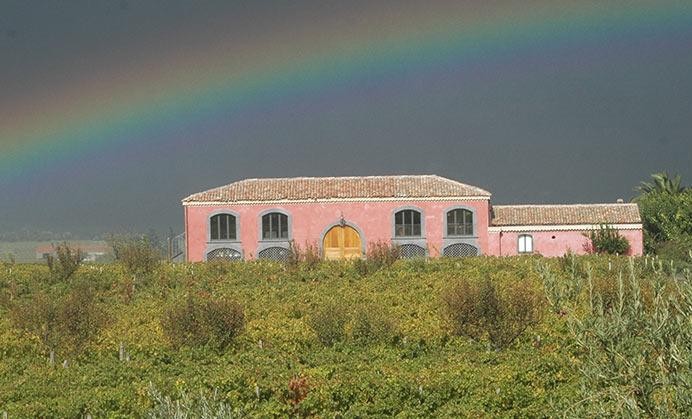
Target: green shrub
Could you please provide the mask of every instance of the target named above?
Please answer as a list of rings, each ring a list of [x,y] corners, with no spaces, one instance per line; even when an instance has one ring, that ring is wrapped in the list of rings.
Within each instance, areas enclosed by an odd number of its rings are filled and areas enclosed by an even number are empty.
[[[31,299],[14,303],[10,306],[9,317],[14,327],[39,339],[39,340],[51,357],[51,362],[54,361],[54,353],[60,341],[60,333],[59,329],[60,319],[60,306],[58,300],[44,292],[39,291],[34,294]]]
[[[61,281],[69,279],[79,268],[83,260],[83,255],[79,249],[73,249],[65,242],[53,246],[56,254],[55,258],[51,255],[48,256],[46,262],[54,280]]]
[[[231,261],[224,259],[213,259],[205,262],[205,267],[209,272],[219,276],[224,276],[231,272],[234,263],[239,262],[236,260]]]
[[[351,335],[355,341],[363,343],[368,343],[377,341],[386,342],[392,341],[396,334],[396,328],[393,321],[378,307],[369,305],[359,307],[352,320]]]
[[[296,243],[292,241],[290,247],[288,262],[289,266],[303,266],[309,269],[315,269],[322,261],[318,246],[314,243],[306,243],[304,248],[302,248]]]
[[[3,267],[7,269],[8,269],[16,264],[16,259],[13,253],[7,253],[1,262]]]
[[[479,282],[473,282],[462,280],[443,295],[447,313],[452,324],[453,330],[456,334],[466,336],[476,340],[487,338],[493,347],[497,349],[506,348],[530,326],[536,324],[540,321],[543,311],[543,301],[540,293],[524,280],[510,283],[500,289],[491,279],[487,277]]]
[[[567,253],[560,257],[558,257],[559,264],[563,272],[567,274],[570,278],[585,278],[588,269],[587,265],[583,264],[579,258],[570,250],[568,249]]]
[[[554,312],[560,314],[564,314],[567,307],[572,308],[576,306],[586,278],[590,271],[590,267],[584,267],[573,253],[569,253],[558,259],[563,272],[564,276],[553,270],[550,264],[543,261],[538,261],[536,269],[542,281],[546,297]]]
[[[604,311],[609,313],[615,307],[618,299],[619,287],[616,273],[608,275],[602,273],[593,275],[588,277],[590,295],[594,300],[598,300]]]
[[[310,385],[308,381],[307,377],[301,376],[295,376],[291,378],[288,384],[288,391],[285,397],[290,404],[293,408],[294,412],[298,413],[298,408],[300,404],[308,395],[310,391]]]
[[[188,392],[182,392],[176,401],[169,396],[165,396],[150,383],[148,390],[149,396],[153,405],[146,414],[145,417],[151,419],[159,419],[182,418],[227,419],[244,417],[241,411],[232,407],[220,399],[217,391],[214,391],[210,396],[201,391],[198,395],[194,395]]]
[[[642,217],[642,221],[645,232],[645,247],[648,252],[653,252],[659,243],[671,241],[677,241],[692,236],[692,187],[683,192],[677,193],[669,193],[661,191],[644,194],[636,199]]]
[[[170,306],[164,313],[161,323],[164,333],[173,347],[188,346],[200,346],[209,345],[222,349],[228,346],[236,336],[242,332],[245,322],[243,306],[229,299],[214,299],[208,296],[194,296],[190,294],[183,303]]]
[[[576,347],[581,353],[580,373],[583,402],[574,405],[572,415],[594,417],[687,417],[692,410],[692,394],[690,390],[690,361],[692,357],[692,284],[685,280],[667,279],[660,276],[651,281],[645,281],[637,276],[633,262],[629,263],[629,280],[624,280],[622,273],[618,274],[616,299],[611,309],[606,309],[597,291],[590,289],[588,304],[589,310],[585,317],[572,316],[569,323]],[[642,285],[649,283],[652,289],[649,304],[645,301]]]
[[[106,321],[105,314],[98,303],[97,295],[93,287],[85,282],[82,282],[75,285],[61,302],[59,316],[61,324],[61,330],[64,337],[64,342],[66,349],[72,353],[80,353],[83,346],[94,338]]]
[[[228,346],[237,335],[243,330],[245,322],[244,311],[243,307],[237,302],[227,299],[216,299],[207,302],[204,307],[204,322],[210,330],[212,338],[212,343],[221,348]]]
[[[377,268],[392,266],[399,258],[399,247],[388,242],[382,241],[378,241],[369,243],[367,254],[367,260],[373,263]]]
[[[0,308],[0,409],[11,417],[145,417],[151,408],[165,404],[172,409],[158,415],[202,416],[199,410],[188,408],[201,398],[201,390],[212,408],[225,403],[249,417],[341,416],[346,417],[552,417],[556,413],[569,417],[627,417],[629,413],[618,409],[624,399],[629,403],[642,384],[655,383],[652,413],[639,416],[689,417],[685,397],[689,397],[690,352],[689,301],[677,288],[691,283],[680,274],[675,282],[658,258],[652,268],[651,258],[631,258],[636,266],[646,322],[633,322],[624,330],[613,318],[620,305],[618,271],[630,258],[592,255],[569,260],[516,257],[454,260],[430,259],[423,268],[401,261],[366,278],[359,278],[347,264],[322,263],[310,274],[320,281],[302,281],[306,273],[281,264],[237,263],[224,265],[224,273],[203,263],[163,264],[128,306],[123,304],[119,284],[133,277],[120,266],[82,266],[69,282],[48,283],[45,265],[19,264],[0,270],[0,292],[7,294],[7,306]],[[485,277],[494,280],[499,308],[514,280],[541,291],[536,263],[548,264],[557,281],[570,280],[571,272],[592,271],[592,286],[586,278],[574,308],[569,298],[563,298],[565,314],[558,316],[546,311],[544,322],[529,328],[503,352],[490,351],[483,345],[450,335],[441,315],[441,293],[462,277],[478,288]],[[91,284],[95,303],[113,318],[88,339],[88,344],[70,368],[52,371],[46,365],[40,330],[61,331],[63,326],[39,328],[37,332],[18,333],[11,305],[23,303],[37,310],[63,302],[78,280]],[[246,316],[252,314],[244,331],[225,352],[212,347],[173,350],[160,322],[177,297],[181,306],[187,303],[183,290],[188,290],[199,303],[211,298],[231,298],[244,303]],[[307,323],[319,303],[331,301],[348,312],[343,341],[331,347],[323,347]],[[359,326],[358,316],[377,309],[384,319],[396,320],[397,344],[383,344],[376,326]],[[616,292],[598,327],[592,327],[600,303],[596,283],[601,280]],[[666,302],[655,316],[655,283],[659,274],[667,277],[661,299]],[[164,403],[155,402],[146,391],[150,381],[169,399]],[[623,308],[634,304],[625,274]],[[375,344],[360,344],[359,335],[376,337]],[[58,360],[62,363],[63,336],[58,334]],[[301,377],[307,377],[310,391],[305,394]],[[610,355],[615,359],[617,368],[609,372]],[[119,343],[123,341],[123,357],[119,359]],[[214,389],[218,389],[218,399],[212,403]],[[291,377],[299,378],[289,388]],[[479,339],[487,343],[486,332]]]
[[[346,335],[345,328],[348,321],[348,317],[347,313],[341,305],[333,303],[329,303],[322,306],[311,315],[308,320],[308,324],[314,331],[317,335],[319,341],[326,346],[331,346],[338,342],[343,341]]]
[[[51,296],[43,292],[38,292],[29,300],[18,302],[10,307],[10,318],[15,327],[37,337],[51,355],[51,361],[56,350],[63,350],[67,354],[75,355],[82,352],[83,346],[92,340],[104,324],[106,319],[102,310],[98,304],[94,290],[87,283],[79,283],[69,291],[67,295],[61,297]]]
[[[608,254],[618,254],[622,255],[627,254],[630,248],[630,244],[626,238],[619,234],[617,230],[608,225],[601,225],[598,230],[593,230],[586,235],[590,241],[590,245],[588,249],[591,253]]]
[[[157,267],[161,260],[161,252],[151,243],[149,238],[145,236],[135,238],[124,236],[111,236],[108,241],[113,249],[115,260],[121,263],[130,274],[147,274],[152,272]]]
[[[359,258],[357,258],[352,261],[352,266],[355,271],[359,276],[363,277],[369,274],[372,270],[369,263],[365,259]]]
[[[692,268],[692,236],[682,236],[675,240],[671,240],[657,244],[655,249],[656,254],[662,259],[668,261],[672,261],[681,269]]]
[[[354,267],[356,271],[359,275],[364,276],[384,268],[392,266],[400,257],[399,247],[384,241],[377,241],[368,243],[368,247],[365,260],[358,258],[353,261]]]
[[[161,320],[162,329],[169,342],[175,347],[179,347],[183,345],[189,345],[193,346],[206,344],[210,337],[203,329],[199,304],[192,296],[188,296],[184,302],[177,303],[172,305],[166,309]]]

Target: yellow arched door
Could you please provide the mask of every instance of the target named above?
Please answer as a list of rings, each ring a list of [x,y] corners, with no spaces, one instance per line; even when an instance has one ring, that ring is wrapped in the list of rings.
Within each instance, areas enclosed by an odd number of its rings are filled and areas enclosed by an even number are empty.
[[[323,241],[323,248],[325,260],[334,260],[356,258],[361,256],[361,239],[359,233],[353,228],[349,226],[333,226],[325,235]]]

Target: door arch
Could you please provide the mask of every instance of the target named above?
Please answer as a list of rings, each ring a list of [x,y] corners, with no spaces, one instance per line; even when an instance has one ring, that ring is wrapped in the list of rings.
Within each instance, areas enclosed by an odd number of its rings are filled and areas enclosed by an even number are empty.
[[[348,225],[335,225],[324,234],[322,246],[324,258],[328,260],[336,260],[358,258],[362,256],[362,240],[358,231],[354,228]]]

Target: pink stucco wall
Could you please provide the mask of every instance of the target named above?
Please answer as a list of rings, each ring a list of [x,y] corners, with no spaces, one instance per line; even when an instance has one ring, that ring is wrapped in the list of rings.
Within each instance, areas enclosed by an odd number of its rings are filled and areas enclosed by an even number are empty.
[[[481,255],[488,253],[488,234],[487,227],[489,223],[488,200],[474,200],[470,201],[404,201],[305,203],[274,205],[231,205],[209,206],[185,206],[187,256],[189,261],[204,261],[208,242],[208,222],[211,215],[220,211],[229,210],[239,215],[239,235],[245,259],[255,258],[260,238],[260,214],[271,209],[278,209],[290,214],[292,221],[290,234],[295,243],[302,247],[307,243],[319,245],[328,227],[338,224],[342,215],[346,222],[357,227],[365,236],[360,238],[367,244],[380,240],[387,241],[392,239],[392,221],[395,210],[402,207],[416,207],[422,211],[424,220],[424,228],[430,256],[439,256],[442,250],[446,210],[456,206],[461,206],[474,209],[476,214],[476,234]]]
[[[533,231],[511,232],[503,231],[502,234],[494,231],[489,233],[489,244],[488,253],[500,256],[512,256],[518,254],[518,236],[522,234],[530,234],[533,238],[533,247],[534,253],[552,257],[564,255],[568,250],[575,254],[583,254],[587,253],[585,246],[590,241],[584,236],[582,231]],[[629,255],[642,255],[643,251],[643,243],[642,230],[622,230],[618,232],[630,241],[630,250]]]

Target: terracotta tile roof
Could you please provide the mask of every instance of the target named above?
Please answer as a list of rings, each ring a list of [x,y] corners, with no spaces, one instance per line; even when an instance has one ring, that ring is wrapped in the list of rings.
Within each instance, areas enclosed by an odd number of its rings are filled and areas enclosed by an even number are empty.
[[[185,198],[182,202],[216,202],[297,200],[332,199],[401,198],[471,197],[490,197],[490,193],[480,188],[435,175],[403,175],[397,176],[333,177],[309,177],[287,178],[247,179],[224,186],[197,193]]]
[[[616,204],[583,204],[561,205],[493,205],[492,226],[536,225],[561,225],[584,224],[627,224],[642,223],[637,203],[618,203]]]

